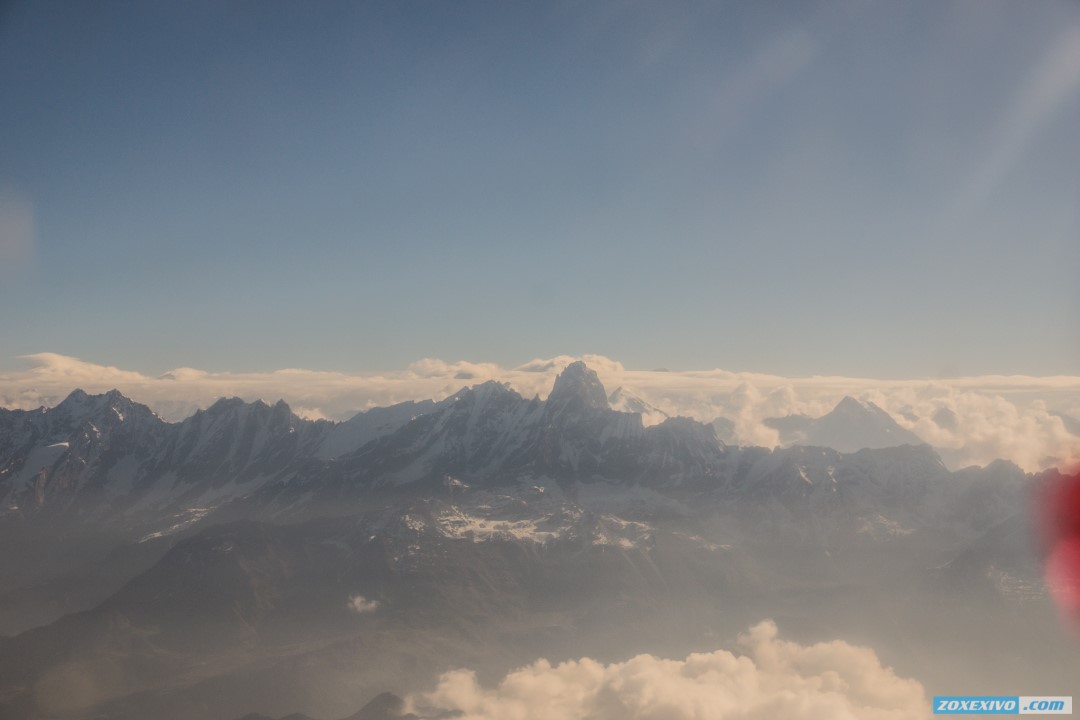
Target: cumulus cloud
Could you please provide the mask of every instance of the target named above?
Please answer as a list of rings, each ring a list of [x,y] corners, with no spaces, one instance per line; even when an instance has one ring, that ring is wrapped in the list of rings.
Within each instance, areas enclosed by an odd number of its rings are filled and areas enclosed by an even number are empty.
[[[348,609],[359,614],[367,613],[375,611],[379,606],[379,601],[370,600],[361,595],[357,594],[349,597],[347,605]]]
[[[930,717],[930,708],[920,682],[898,676],[891,668],[883,667],[873,650],[836,641],[806,646],[780,639],[775,623],[765,620],[738,638],[743,655],[725,651],[693,654],[679,661],[643,654],[621,663],[604,664],[587,658],[554,665],[543,659],[507,675],[495,688],[481,687],[474,672],[463,669],[442,674],[434,691],[409,697],[408,709],[423,716],[449,714],[462,720],[655,720],[821,720],[916,720]]]
[[[299,417],[310,420],[327,420],[331,419],[319,408],[316,408],[301,406],[295,406],[290,409]]]
[[[947,464],[958,467],[1006,458],[1031,471],[1080,460],[1080,438],[1069,432],[1061,414],[1080,420],[1080,376],[987,376],[940,379],[884,380],[842,377],[788,377],[717,369],[679,372],[633,370],[614,359],[596,355],[538,358],[511,369],[492,363],[422,359],[401,370],[381,373],[352,374],[294,369],[257,373],[210,372],[180,367],[157,377],[48,352],[21,357],[22,368],[0,371],[0,406],[25,409],[55,405],[77,386],[91,393],[116,388],[170,420],[179,420],[225,396],[272,402],[284,398],[302,417],[342,420],[362,410],[409,400],[442,399],[464,387],[490,380],[508,383],[522,395],[546,397],[558,373],[570,362],[581,358],[597,372],[608,391],[621,387],[671,416],[684,415],[707,423],[719,417],[730,419],[738,443],[772,446],[779,440],[776,431],[762,423],[766,418],[796,414],[822,416],[847,394],[876,403],[923,440],[942,450]]]

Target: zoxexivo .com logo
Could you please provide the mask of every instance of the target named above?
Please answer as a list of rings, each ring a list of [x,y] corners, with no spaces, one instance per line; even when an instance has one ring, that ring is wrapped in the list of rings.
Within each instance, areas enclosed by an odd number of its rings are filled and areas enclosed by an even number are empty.
[[[934,696],[934,714],[963,715],[1025,714],[1053,714],[1072,715],[1072,698],[1061,696],[1052,697],[1046,696],[1039,697],[1027,696]]]

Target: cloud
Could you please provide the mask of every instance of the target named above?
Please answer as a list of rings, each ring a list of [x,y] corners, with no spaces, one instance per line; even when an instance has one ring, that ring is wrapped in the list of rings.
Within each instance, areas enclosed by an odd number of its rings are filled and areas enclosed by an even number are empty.
[[[502,371],[497,365],[490,363],[473,363],[462,361],[448,363],[438,359],[426,358],[408,365],[407,371],[419,378],[440,378],[451,377],[456,379],[483,380],[490,379],[497,376]]]
[[[350,597],[347,604],[348,609],[356,613],[360,614],[372,612],[379,608],[380,602],[366,599],[364,596],[357,594]]]
[[[621,663],[604,664],[587,658],[552,665],[544,659],[510,673],[493,689],[481,687],[473,671],[458,670],[442,674],[434,691],[409,697],[408,709],[425,717],[449,712],[461,720],[719,720],[821,720],[913,720],[931,717],[921,683],[897,676],[892,669],[883,667],[873,650],[836,641],[806,646],[779,639],[776,624],[766,620],[739,637],[742,656],[724,650],[694,654],[680,661],[643,654]]]
[[[722,138],[732,135],[741,127],[756,106],[764,99],[792,81],[812,62],[818,50],[818,44],[815,38],[806,28],[793,26],[773,36],[755,52],[748,55],[729,77],[720,85],[718,93],[714,100],[713,129],[717,137]]]
[[[328,420],[330,419],[321,409],[301,406],[295,406],[290,408],[297,416],[309,420]]]
[[[1062,107],[1080,91],[1080,24],[1063,29],[1056,39],[1048,44],[1037,66],[1018,91],[1007,112],[1003,113],[992,137],[992,146],[976,169],[957,202],[956,215],[962,216],[976,209],[1005,178]]]
[[[778,439],[776,431],[762,424],[765,418],[798,413],[820,417],[847,394],[875,402],[924,441],[948,451],[946,461],[955,467],[1006,458],[1029,470],[1080,460],[1080,439],[1068,432],[1058,412],[1080,419],[1080,376],[993,376],[898,380],[816,376],[801,378],[719,370],[669,372],[633,370],[614,359],[596,355],[538,358],[511,369],[492,363],[423,359],[399,371],[359,374],[290,369],[258,373],[209,372],[192,368],[178,368],[157,377],[54,353],[41,353],[22,357],[23,368],[0,371],[0,406],[25,409],[55,405],[77,386],[93,394],[115,388],[176,422],[225,395],[271,402],[284,398],[302,417],[342,420],[362,410],[409,400],[442,399],[466,386],[490,380],[507,382],[522,395],[546,397],[558,373],[572,360],[582,359],[597,372],[608,391],[620,386],[669,415],[684,415],[707,423],[720,416],[732,420],[738,443],[772,446]]]
[[[34,212],[31,203],[9,186],[1,186],[0,191],[0,279],[14,278],[33,264],[35,257],[35,231]]]
[[[624,365],[616,360],[600,355],[586,354],[580,357],[562,355],[546,359],[536,358],[514,369],[519,372],[540,373],[558,373],[567,365],[580,359],[596,372],[620,373],[625,371]]]

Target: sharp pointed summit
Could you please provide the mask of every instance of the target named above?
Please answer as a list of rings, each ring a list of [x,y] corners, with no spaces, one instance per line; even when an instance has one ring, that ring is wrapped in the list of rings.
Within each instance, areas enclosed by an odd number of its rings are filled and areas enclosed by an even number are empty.
[[[897,423],[888,412],[872,402],[859,400],[846,395],[829,413],[816,419],[797,415],[782,418],[768,418],[765,423],[781,432],[781,444],[830,447],[843,452],[855,452],[863,448],[883,448],[904,445],[921,445],[923,440]]]
[[[552,412],[560,412],[568,410],[599,409],[604,410],[610,409],[607,394],[596,373],[590,369],[581,360],[569,364],[557,378],[547,401],[548,405]]]

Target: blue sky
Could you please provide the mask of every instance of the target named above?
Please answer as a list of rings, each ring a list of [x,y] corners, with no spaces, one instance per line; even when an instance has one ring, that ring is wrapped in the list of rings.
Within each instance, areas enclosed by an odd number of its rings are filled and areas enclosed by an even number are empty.
[[[516,365],[534,357],[598,352],[636,368],[720,368],[798,375],[830,373],[884,378],[993,373],[1080,374],[1080,3],[938,2],[907,3],[525,3],[9,3],[0,20],[0,367],[27,353],[53,352],[154,374],[182,366],[231,371],[392,369],[426,356]]]

